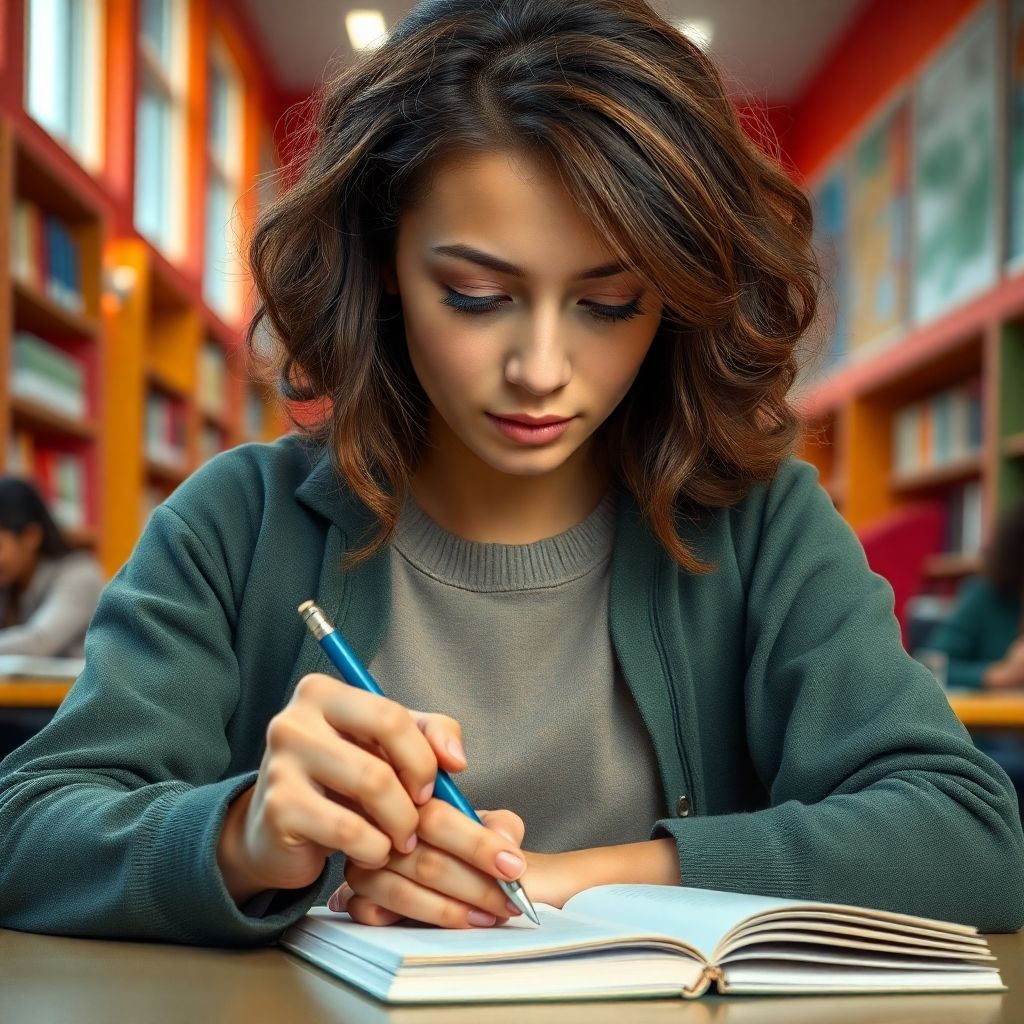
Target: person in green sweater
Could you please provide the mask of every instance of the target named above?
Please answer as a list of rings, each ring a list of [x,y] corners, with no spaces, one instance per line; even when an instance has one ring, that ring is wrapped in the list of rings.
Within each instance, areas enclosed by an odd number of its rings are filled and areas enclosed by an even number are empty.
[[[106,588],[86,640],[86,667],[50,724],[0,764],[0,926],[31,930],[231,945],[270,943],[318,902],[378,927],[409,919],[447,928],[489,927],[510,917],[495,878],[519,879],[532,900],[560,906],[576,891],[605,882],[650,882],[861,904],[1011,930],[1024,923],[1024,839],[1010,780],[971,743],[929,671],[902,648],[890,584],[869,569],[861,546],[808,465],[793,454],[800,422],[788,399],[820,287],[808,197],[743,131],[710,57],[639,0],[450,0],[418,4],[382,46],[327,86],[294,180],[261,217],[248,251],[262,305],[248,335],[254,349],[274,338],[282,395],[305,410],[302,429],[271,444],[246,444],[208,461],[154,511],[130,558]],[[296,612],[313,597],[389,696],[342,685]],[[483,825],[431,795],[438,766],[454,773]]]
[[[1024,688],[1024,500],[1010,507],[1000,516],[990,544],[985,549],[983,571],[977,575],[965,578],[958,588],[957,599],[949,615],[930,632],[923,645],[924,650],[945,654],[945,683],[953,689],[993,689]]]
[[[929,652],[944,655],[944,676],[946,685],[953,689],[1024,690],[1024,500],[1009,507],[1000,517],[990,543],[985,547],[983,571],[963,581],[958,589],[957,600],[949,615],[930,632],[923,646]],[[985,730],[972,733],[976,745],[1003,767],[1013,782],[1020,801],[1024,799],[1024,744],[1016,731]]]

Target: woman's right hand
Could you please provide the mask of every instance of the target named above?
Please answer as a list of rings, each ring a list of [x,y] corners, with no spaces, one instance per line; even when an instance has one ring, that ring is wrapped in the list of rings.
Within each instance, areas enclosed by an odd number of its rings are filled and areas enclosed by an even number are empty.
[[[255,783],[230,803],[218,843],[217,859],[228,891],[239,905],[265,889],[302,889],[320,876],[326,857],[340,850],[355,864],[372,869],[386,864],[393,849],[407,853],[415,847],[420,806],[431,798],[438,762],[427,734],[434,730],[447,736],[460,732],[457,722],[446,716],[411,711],[394,701],[342,683],[328,675],[313,673],[301,678],[288,704],[268,723],[266,751]]]

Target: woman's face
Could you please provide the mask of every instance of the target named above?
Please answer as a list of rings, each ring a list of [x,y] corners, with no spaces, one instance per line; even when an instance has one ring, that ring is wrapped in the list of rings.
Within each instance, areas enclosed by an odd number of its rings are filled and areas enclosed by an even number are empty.
[[[0,586],[9,586],[16,581],[25,579],[31,572],[37,557],[41,540],[41,531],[37,524],[30,524],[22,533],[0,528]]]
[[[503,152],[481,152],[449,158],[436,171],[429,192],[403,217],[398,230],[394,267],[387,275],[390,287],[400,293],[411,363],[431,403],[430,438],[441,456],[481,461],[494,470],[519,476],[550,473],[581,449],[628,392],[659,326],[662,302],[638,275],[614,267],[613,257],[576,208],[558,178],[534,158]],[[504,431],[499,418],[511,416],[558,417],[569,422],[545,433]]]

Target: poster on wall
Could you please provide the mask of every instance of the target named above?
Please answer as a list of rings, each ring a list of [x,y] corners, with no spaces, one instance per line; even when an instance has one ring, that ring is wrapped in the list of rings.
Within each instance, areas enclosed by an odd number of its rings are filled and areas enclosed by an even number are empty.
[[[915,109],[913,314],[917,322],[927,321],[994,283],[998,264],[995,200],[995,127],[997,54],[994,9],[987,3],[918,82]]]
[[[1024,266],[1024,0],[1012,0],[1010,7],[1010,35],[1008,69],[1008,108],[1009,124],[1007,154],[1008,161],[1007,176],[1008,205],[1007,262],[1014,270]]]
[[[816,352],[809,368],[809,377],[814,377],[840,363],[846,355],[849,323],[848,223],[846,170],[844,162],[839,162],[811,192],[814,222],[813,243],[826,287],[819,297],[817,330],[811,332],[816,344],[819,337],[824,336],[824,346],[820,357]]]
[[[909,240],[907,210],[908,204],[909,114],[907,101],[903,101],[885,114],[865,133],[853,149],[850,160],[849,263],[849,331],[848,348],[852,357],[863,355],[892,340],[904,329],[908,311]]]

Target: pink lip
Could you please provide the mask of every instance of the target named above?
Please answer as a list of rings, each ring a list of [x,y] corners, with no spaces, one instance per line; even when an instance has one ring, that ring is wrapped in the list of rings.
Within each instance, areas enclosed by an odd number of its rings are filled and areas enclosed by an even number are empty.
[[[531,446],[548,444],[562,436],[568,430],[573,418],[566,419],[545,417],[538,420],[523,422],[522,418],[500,417],[487,413],[489,418],[498,430],[507,438],[517,443]]]
[[[556,423],[565,422],[573,417],[560,417],[551,415],[540,417],[534,417],[524,414],[514,414],[510,415],[492,414],[499,419],[535,427]]]

